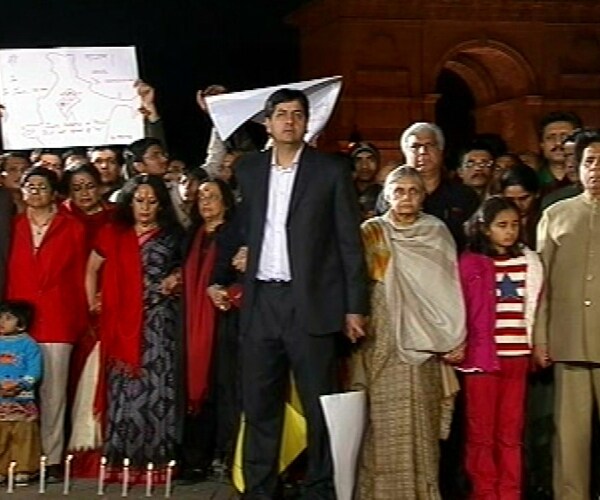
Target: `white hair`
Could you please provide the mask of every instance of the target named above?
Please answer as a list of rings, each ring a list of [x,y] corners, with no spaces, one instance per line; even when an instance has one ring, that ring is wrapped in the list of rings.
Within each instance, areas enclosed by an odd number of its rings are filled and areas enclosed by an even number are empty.
[[[437,145],[440,151],[444,150],[445,142],[444,135],[440,127],[435,124],[427,122],[415,122],[406,129],[405,129],[400,138],[400,149],[406,158],[408,153],[408,140],[411,136],[425,132],[431,133],[435,137]]]
[[[421,190],[422,193],[425,193],[425,184],[418,170],[411,166],[407,165],[400,165],[391,171],[386,177],[383,189],[384,199],[389,202],[389,192],[393,184],[397,183],[404,178],[409,178],[414,180]]]

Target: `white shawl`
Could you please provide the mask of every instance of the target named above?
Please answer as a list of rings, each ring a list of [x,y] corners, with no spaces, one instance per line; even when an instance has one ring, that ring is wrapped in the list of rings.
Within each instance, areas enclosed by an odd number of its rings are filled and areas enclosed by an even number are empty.
[[[393,330],[400,359],[409,364],[421,364],[437,353],[445,353],[455,348],[464,340],[466,335],[464,303],[460,285],[455,244],[446,226],[436,217],[422,213],[412,226],[400,227],[394,225],[388,212],[380,218],[386,245],[392,253],[383,279]]]

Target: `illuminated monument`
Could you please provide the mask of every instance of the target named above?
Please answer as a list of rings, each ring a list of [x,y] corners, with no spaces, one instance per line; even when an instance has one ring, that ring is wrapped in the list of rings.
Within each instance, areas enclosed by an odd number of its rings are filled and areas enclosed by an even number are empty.
[[[537,148],[535,124],[541,115],[550,110],[570,110],[578,112],[588,126],[600,126],[600,0],[313,0],[291,15],[288,20],[299,29],[301,49],[301,76],[306,78],[338,74],[344,75],[345,84],[342,99],[324,140],[329,145],[341,144],[357,131],[363,139],[372,140],[391,155],[397,151],[397,139],[402,128],[414,120],[438,121],[455,143],[464,140],[474,131],[500,133],[514,152]]]

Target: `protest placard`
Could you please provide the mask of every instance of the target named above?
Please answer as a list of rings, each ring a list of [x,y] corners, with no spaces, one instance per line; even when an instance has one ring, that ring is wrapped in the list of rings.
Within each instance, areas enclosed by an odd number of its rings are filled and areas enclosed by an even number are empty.
[[[137,60],[134,47],[87,47],[82,48],[28,49],[14,49],[0,50],[0,103],[5,107],[2,120],[2,136],[4,149],[23,149],[97,145],[102,144],[128,144],[143,136],[143,118],[139,111],[139,98],[133,85],[138,78]]]

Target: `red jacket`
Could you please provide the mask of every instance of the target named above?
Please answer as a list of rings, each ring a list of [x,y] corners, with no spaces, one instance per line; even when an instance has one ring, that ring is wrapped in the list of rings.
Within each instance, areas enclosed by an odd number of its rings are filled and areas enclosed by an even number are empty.
[[[467,372],[491,372],[498,371],[500,367],[494,335],[496,320],[496,277],[493,259],[484,255],[467,251],[462,254],[459,259],[459,270],[467,314],[467,333],[465,359],[456,369]],[[527,271],[525,283],[525,319],[527,331],[530,337],[543,285],[543,268],[538,256],[528,248],[522,248],[527,262]]]
[[[85,232],[83,225],[71,216],[60,212],[55,215],[38,250],[35,254],[29,222],[25,214],[19,214],[14,218],[11,244],[9,254],[7,274],[7,298],[14,300],[25,300],[33,304],[35,314],[30,333],[36,341],[44,343],[74,343],[88,326],[88,311],[84,285],[85,267],[87,262]]]

